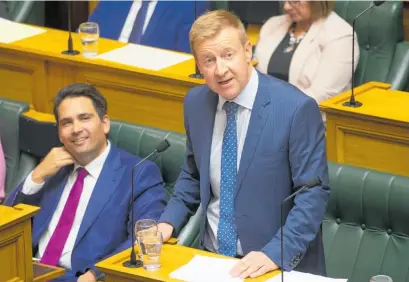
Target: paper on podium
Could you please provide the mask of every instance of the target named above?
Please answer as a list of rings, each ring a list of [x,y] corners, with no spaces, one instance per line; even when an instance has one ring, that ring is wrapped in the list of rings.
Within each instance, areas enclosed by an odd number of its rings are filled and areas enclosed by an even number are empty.
[[[233,259],[216,258],[205,256],[197,255],[187,263],[187,264],[172,272],[169,276],[172,278],[190,282],[212,282],[216,281],[231,282],[240,282],[244,280],[240,278],[235,278],[231,277],[229,273],[230,271],[239,260]]]
[[[15,41],[23,39],[40,34],[45,32],[45,29],[29,26],[4,19],[0,17],[0,42],[3,43],[11,43]]]
[[[129,44],[123,47],[115,49],[97,56],[97,58],[114,62],[133,66],[157,71],[158,70],[174,65],[193,58],[193,56],[189,54],[179,53],[155,48],[151,47],[133,44]]]
[[[307,273],[304,273],[296,271],[292,271],[290,272],[284,272],[284,278],[286,282],[347,282],[347,279],[337,279],[320,276]],[[277,275],[270,279],[265,282],[281,282],[281,274]]]

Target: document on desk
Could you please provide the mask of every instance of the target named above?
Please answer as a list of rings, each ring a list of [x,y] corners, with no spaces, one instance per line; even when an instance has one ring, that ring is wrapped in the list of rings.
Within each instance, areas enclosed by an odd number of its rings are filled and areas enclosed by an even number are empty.
[[[179,53],[161,49],[145,46],[133,44],[129,44],[125,46],[102,54],[96,57],[97,58],[114,62],[137,67],[157,71],[164,68],[180,63],[193,58],[191,54]]]
[[[8,20],[4,19],[0,17],[0,43],[11,43],[15,41],[23,39],[37,35],[45,32],[45,30],[41,28],[35,27],[30,26],[18,23]]]
[[[347,282],[347,279],[337,279],[324,277],[307,273],[304,273],[296,271],[292,271],[290,272],[284,272],[284,280],[287,282]],[[281,274],[279,274],[268,280],[265,282],[281,282]]]
[[[243,279],[231,277],[229,273],[230,271],[238,261],[237,259],[231,259],[217,258],[199,255],[197,255],[192,259],[185,265],[174,271],[170,275],[170,277],[176,279],[189,282],[213,282],[217,281],[230,282],[239,282],[243,281]]]

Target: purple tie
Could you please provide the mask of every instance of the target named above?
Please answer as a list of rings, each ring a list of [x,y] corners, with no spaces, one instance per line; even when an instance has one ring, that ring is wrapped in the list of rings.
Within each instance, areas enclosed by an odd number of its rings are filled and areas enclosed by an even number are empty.
[[[77,178],[71,190],[64,208],[55,230],[49,242],[41,259],[41,263],[54,266],[57,266],[61,256],[67,239],[72,227],[78,206],[79,201],[83,190],[84,179],[88,173],[85,168],[80,168],[77,172]]]

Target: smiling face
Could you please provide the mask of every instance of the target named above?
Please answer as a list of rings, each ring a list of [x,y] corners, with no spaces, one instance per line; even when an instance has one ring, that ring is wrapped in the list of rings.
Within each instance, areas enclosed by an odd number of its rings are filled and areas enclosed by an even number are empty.
[[[237,97],[247,84],[250,78],[252,70],[251,60],[252,56],[252,51],[251,44],[248,40],[244,45],[240,39],[239,33],[235,27],[226,27],[214,36],[199,43],[195,44],[194,49],[195,58],[199,69],[203,75],[207,84],[214,92],[228,100],[232,100]]]
[[[58,108],[58,129],[60,141],[62,142],[67,150],[79,164],[86,165],[97,157],[103,152],[107,145],[106,133],[108,134],[110,127],[110,121],[108,116],[104,115],[101,120],[96,111],[91,99],[87,97],[79,96],[81,97],[70,97],[63,100]]]

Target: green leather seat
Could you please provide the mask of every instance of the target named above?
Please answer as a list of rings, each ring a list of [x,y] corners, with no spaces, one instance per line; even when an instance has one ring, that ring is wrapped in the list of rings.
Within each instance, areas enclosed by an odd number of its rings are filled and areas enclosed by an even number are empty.
[[[25,1],[8,1],[8,7],[9,19],[16,22],[27,23],[35,25],[44,26],[45,20],[45,1],[39,1],[27,0]]]
[[[123,122],[115,121],[111,121],[111,129],[109,134],[109,138],[114,145],[140,157],[145,157],[154,150],[157,145],[169,133],[163,130],[141,126]],[[162,153],[154,160],[159,167],[163,176],[169,199],[173,192],[174,185],[179,175],[184,161],[185,151],[185,135],[177,133],[170,133],[168,139],[171,145],[169,149]],[[197,239],[199,231],[200,208],[196,215],[192,216],[189,222],[178,237],[180,244],[190,246],[197,244]]]
[[[394,282],[409,282],[409,178],[397,176],[361,168],[330,163],[329,170],[331,193],[323,226],[323,233],[327,272],[330,277],[337,277],[348,278],[348,282],[369,282],[372,275],[383,274],[391,276]]]
[[[37,165],[37,159],[26,152],[20,150],[19,141],[19,123],[21,114],[29,109],[28,103],[17,102],[5,99],[0,99],[0,134],[6,162],[6,197],[17,185],[23,181],[30,172]]]
[[[383,5],[373,8],[357,20],[355,25],[359,44],[360,57],[355,78],[355,87],[369,81],[377,81],[391,83],[393,89],[403,90],[408,82],[409,68],[409,45],[403,41],[402,8],[402,1],[386,1]],[[352,25],[352,22],[355,17],[372,3],[371,1],[335,1],[335,12]]]

